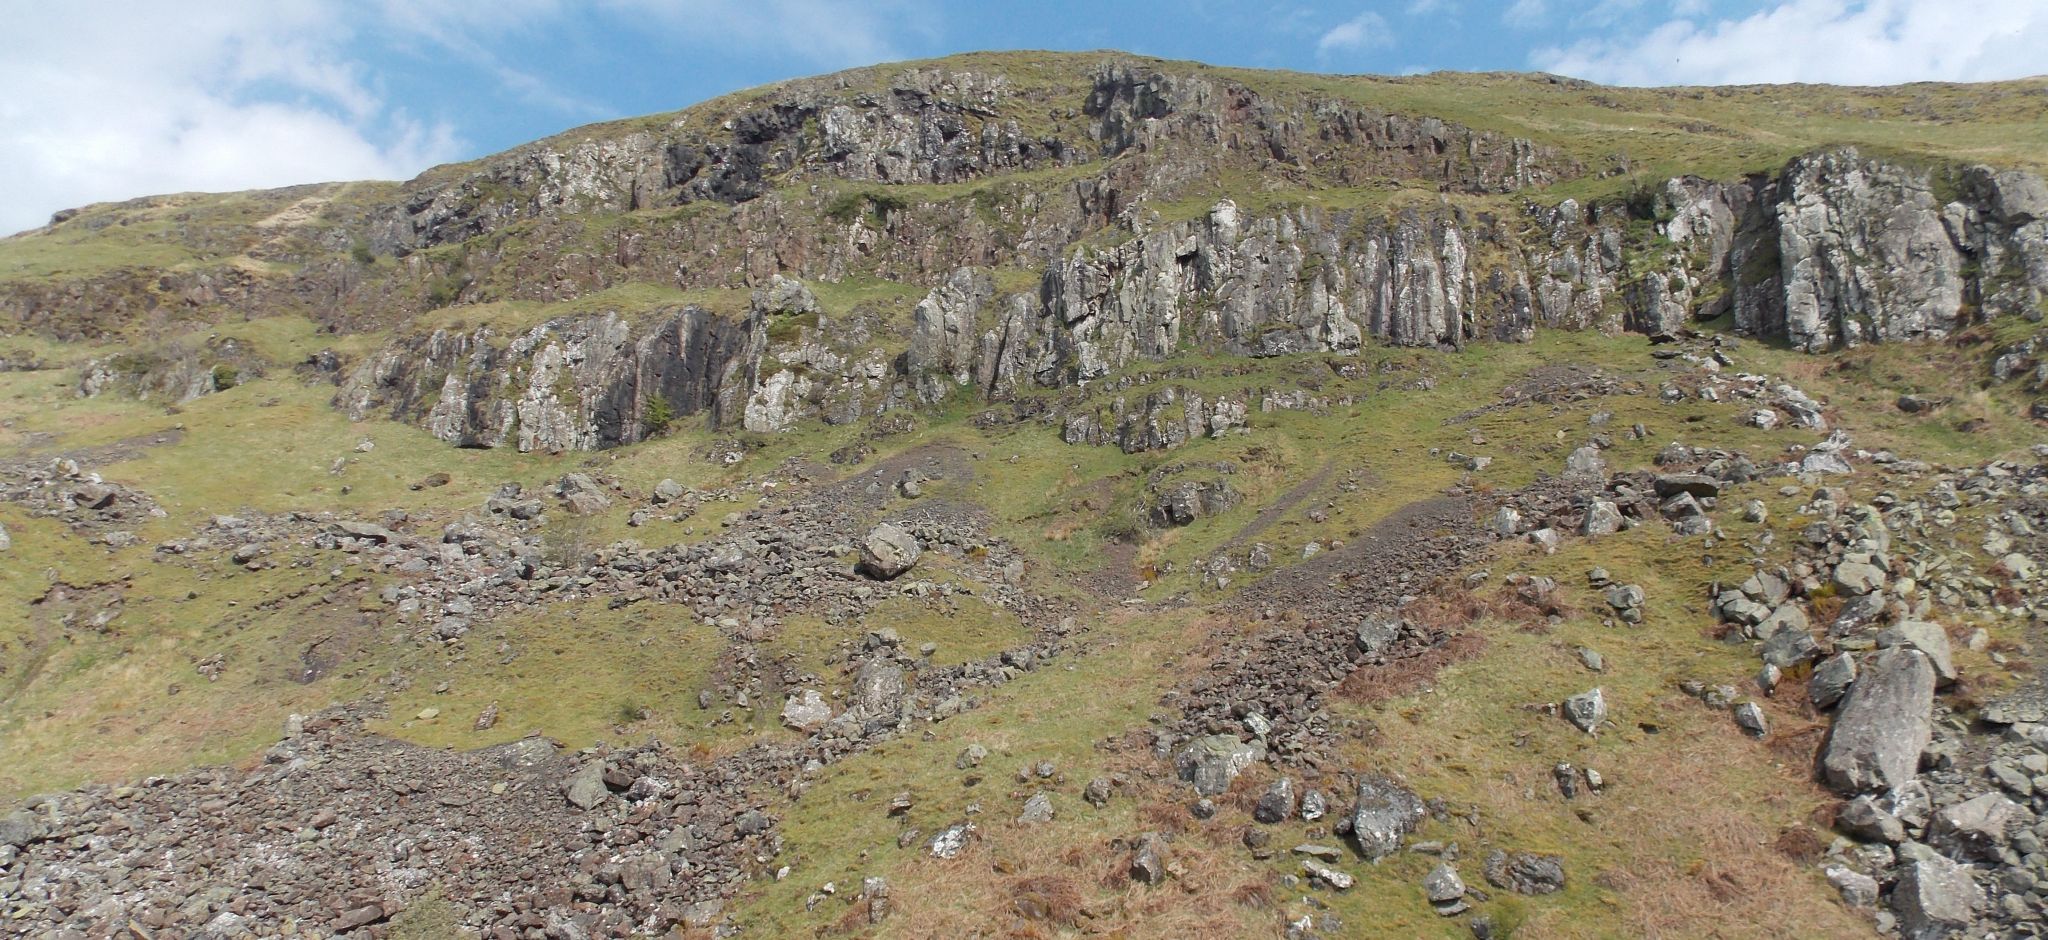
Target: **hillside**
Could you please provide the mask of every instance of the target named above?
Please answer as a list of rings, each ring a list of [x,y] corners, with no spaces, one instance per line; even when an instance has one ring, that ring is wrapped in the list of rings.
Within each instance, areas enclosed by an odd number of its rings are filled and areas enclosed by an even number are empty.
[[[0,733],[0,936],[725,936],[1854,937],[2035,936],[2048,908],[2048,699],[2040,667],[2047,494],[2048,84],[1618,89],[1544,75],[1331,76],[1229,69],[1110,53],[982,53],[791,81],[648,117],[590,126],[404,182],[351,182],[85,206],[0,243],[0,610]]]

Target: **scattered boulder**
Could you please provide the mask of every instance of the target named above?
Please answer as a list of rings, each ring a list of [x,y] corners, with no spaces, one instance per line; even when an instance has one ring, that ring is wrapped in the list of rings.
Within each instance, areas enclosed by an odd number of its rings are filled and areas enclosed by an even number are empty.
[[[1997,861],[2008,843],[2010,828],[2028,819],[2031,814],[2001,793],[1991,792],[1938,810],[1927,827],[1927,843],[1954,858],[1966,860]]]
[[[1880,648],[1902,647],[1916,649],[1926,655],[1936,674],[1938,686],[1948,686],[1959,676],[1953,663],[1952,648],[1946,631],[1937,624],[1924,621],[1908,620],[1897,624],[1879,633],[1875,641]]]
[[[1055,811],[1049,795],[1041,792],[1035,794],[1026,801],[1017,819],[1017,823],[1029,825],[1048,823],[1054,819]]]
[[[914,535],[902,527],[891,523],[883,523],[870,529],[860,541],[860,570],[871,577],[881,580],[894,579],[914,567],[922,554],[922,548]]]
[[[1863,664],[1859,675],[1843,699],[1820,759],[1825,781],[1840,792],[1852,794],[1889,789],[1909,780],[1917,771],[1921,753],[1932,736],[1931,711],[1935,686],[1935,671],[1926,656],[1917,650],[1896,647],[1879,651]]]
[[[1157,832],[1147,832],[1137,840],[1127,869],[1133,880],[1148,885],[1155,886],[1164,882],[1168,876],[1167,847],[1165,838]]]
[[[1847,652],[1842,652],[1821,662],[1814,670],[1808,685],[1809,699],[1816,708],[1828,708],[1840,700],[1855,680],[1857,672],[1855,658]]]
[[[605,766],[602,760],[592,760],[581,766],[564,780],[562,786],[564,795],[569,803],[581,809],[589,810],[597,806],[608,798],[610,792],[605,783]]]
[[[1488,882],[1498,888],[1526,895],[1548,894],[1563,890],[1567,881],[1561,857],[1521,853],[1510,853],[1496,849],[1487,858],[1484,867],[1484,874]]]
[[[1293,782],[1290,778],[1282,777],[1272,783],[1259,799],[1254,809],[1253,815],[1255,820],[1262,823],[1275,824],[1289,820],[1295,815],[1296,797]]]
[[[1573,696],[1565,700],[1561,707],[1561,713],[1570,723],[1588,733],[1592,733],[1606,719],[1607,711],[1603,688],[1598,687]]]
[[[783,724],[791,729],[807,733],[814,731],[828,723],[832,717],[832,709],[819,692],[812,689],[806,689],[787,698],[780,717]]]
[[[1402,839],[1419,825],[1426,812],[1420,797],[1385,776],[1369,775],[1359,781],[1354,809],[1351,815],[1351,835],[1363,855],[1370,860],[1377,860],[1398,851]]]
[[[1446,862],[1439,864],[1424,877],[1422,885],[1426,898],[1440,916],[1453,916],[1466,910],[1469,906],[1463,901],[1468,889],[1453,863]]]
[[[1197,794],[1206,797],[1216,796],[1228,790],[1231,783],[1242,771],[1265,756],[1265,748],[1261,742],[1246,743],[1234,735],[1218,734],[1198,738],[1191,742],[1175,756],[1175,765],[1181,780],[1192,783]]]
[[[1983,894],[1967,869],[1944,857],[1931,854],[1903,866],[1891,897],[1891,905],[1899,920],[1900,935],[1907,940],[1939,940],[1952,936],[1969,925],[1976,910],[1983,902]]]

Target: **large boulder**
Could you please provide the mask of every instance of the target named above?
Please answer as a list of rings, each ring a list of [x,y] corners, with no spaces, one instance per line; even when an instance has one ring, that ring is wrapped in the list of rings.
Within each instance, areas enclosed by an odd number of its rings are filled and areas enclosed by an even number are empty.
[[[1402,839],[1419,825],[1425,814],[1425,807],[1418,796],[1389,778],[1372,774],[1360,780],[1351,819],[1352,836],[1367,859],[1377,860],[1398,851]]]
[[[922,555],[922,548],[915,536],[905,528],[892,523],[884,523],[872,527],[860,541],[860,570],[871,577],[883,580],[893,579],[914,567]]]
[[[610,795],[605,780],[605,766],[602,760],[591,760],[564,779],[561,787],[568,802],[581,809],[591,809],[603,802]]]
[[[851,694],[852,708],[864,719],[892,719],[900,716],[906,692],[906,678],[903,668],[893,663],[877,659],[866,663],[856,674]]]
[[[2015,825],[2030,820],[2031,813],[2001,793],[1989,792],[1960,803],[1942,808],[1934,814],[1927,831],[1927,843],[1955,858],[1997,862],[2009,840],[2009,832]]]
[[[832,719],[832,708],[816,690],[807,689],[788,698],[780,715],[782,723],[787,727],[802,732],[814,731]]]
[[[1224,793],[1239,774],[1253,763],[1264,758],[1265,750],[1261,742],[1246,743],[1233,735],[1219,734],[1196,738],[1176,755],[1174,764],[1181,780],[1192,783],[1197,793],[1203,796],[1214,796]]]
[[[1926,655],[1935,672],[1939,686],[1946,686],[1954,682],[1958,674],[1953,662],[1952,649],[1947,633],[1941,626],[1927,621],[1904,621],[1879,633],[1876,639],[1878,647],[1902,647],[1916,649]]]
[[[1939,940],[1953,936],[1969,924],[1976,909],[1983,901],[1983,894],[1967,869],[1944,857],[1933,855],[1904,865],[1891,897],[1891,904],[1899,919],[1900,936],[1908,940]]]
[[[1827,784],[1848,795],[1889,789],[1910,779],[1917,771],[1921,753],[1932,738],[1931,710],[1935,688],[1935,670],[1925,655],[1914,649],[1895,647],[1877,652],[1867,660],[1842,702],[1822,755],[1822,772]]]

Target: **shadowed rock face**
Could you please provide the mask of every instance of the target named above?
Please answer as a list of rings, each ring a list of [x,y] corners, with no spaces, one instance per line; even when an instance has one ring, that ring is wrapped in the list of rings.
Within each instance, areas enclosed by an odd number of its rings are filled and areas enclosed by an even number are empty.
[[[716,424],[736,414],[757,368],[765,329],[757,318],[731,321],[692,307],[637,327],[615,314],[553,320],[503,341],[487,326],[465,335],[439,331],[421,339],[393,344],[358,367],[335,401],[355,418],[380,411],[397,420],[421,423],[439,439],[464,447],[515,447],[522,452],[605,448],[639,440],[647,436],[650,402],[663,401],[677,417],[705,413]]]

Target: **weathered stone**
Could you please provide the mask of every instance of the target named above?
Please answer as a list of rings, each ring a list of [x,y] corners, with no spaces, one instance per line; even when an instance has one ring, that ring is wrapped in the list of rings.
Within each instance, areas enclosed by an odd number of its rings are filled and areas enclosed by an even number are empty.
[[[869,576],[883,580],[890,580],[911,569],[921,557],[922,549],[914,535],[902,527],[888,522],[871,528],[860,542],[860,569]]]
[[[1423,802],[1413,793],[1387,777],[1369,775],[1360,780],[1351,817],[1351,835],[1365,857],[1374,861],[1398,851],[1402,839],[1419,825],[1425,814]]]
[[[565,798],[573,805],[581,809],[590,810],[609,798],[609,790],[605,783],[605,766],[602,760],[591,760],[580,767],[563,781],[562,787]]]
[[[1846,834],[1863,841],[1896,844],[1905,840],[1907,834],[1903,823],[1896,816],[1882,808],[1869,796],[1860,796],[1845,803],[1837,810],[1835,818],[1836,827]]]
[[[1927,830],[1927,843],[1955,858],[1967,860],[1997,861],[2008,841],[2010,828],[2031,818],[2031,814],[2003,794],[1994,792],[1983,794],[1966,801],[1936,810]]]
[[[1945,686],[1954,682],[1958,675],[1953,662],[1952,648],[1946,631],[1937,624],[1924,621],[1907,620],[1880,632],[1875,640],[1880,648],[1900,647],[1916,649],[1926,655],[1936,674],[1938,686]]]
[[[1891,905],[1899,919],[1900,935],[1908,940],[1942,940],[1955,935],[1970,923],[1976,910],[1983,904],[1983,894],[1972,878],[1968,870],[1945,858],[1932,856],[1913,861],[1903,866],[1891,897]]]
[[[1597,687],[1566,699],[1561,707],[1561,712],[1568,722],[1586,732],[1591,733],[1606,719],[1607,711],[1603,688]]]
[[[1255,806],[1253,814],[1255,820],[1262,823],[1274,824],[1290,820],[1295,815],[1296,799],[1292,778],[1282,777],[1272,783],[1260,797]]]
[[[1815,667],[1808,686],[1809,699],[1815,707],[1824,709],[1833,705],[1842,698],[1856,678],[1857,671],[1855,658],[1846,651],[1824,660]]]
[[[815,731],[831,720],[833,710],[818,691],[811,689],[806,689],[788,697],[780,715],[781,720],[786,727],[803,732]]]
[[[1181,780],[1191,783],[1200,796],[1215,796],[1227,791],[1231,783],[1243,770],[1264,757],[1265,747],[1257,742],[1247,743],[1232,735],[1209,735],[1193,741],[1176,754],[1175,765]]]
[[[1490,853],[1485,862],[1484,873],[1488,882],[1498,888],[1526,895],[1548,894],[1563,890],[1566,883],[1566,877],[1561,857],[1525,853],[1510,853],[1497,849]]]
[[[1821,757],[1822,775],[1835,790],[1851,794],[1888,789],[1909,780],[1917,770],[1921,752],[1932,737],[1931,713],[1936,675],[1926,656],[1916,650],[1893,648],[1880,651],[1868,659],[1841,704]]]
[[[1147,885],[1155,886],[1164,882],[1168,876],[1168,851],[1165,837],[1157,833],[1146,833],[1137,840],[1127,871],[1134,880]]]

